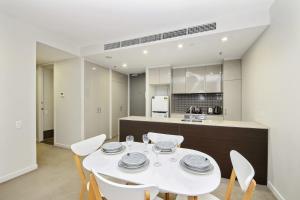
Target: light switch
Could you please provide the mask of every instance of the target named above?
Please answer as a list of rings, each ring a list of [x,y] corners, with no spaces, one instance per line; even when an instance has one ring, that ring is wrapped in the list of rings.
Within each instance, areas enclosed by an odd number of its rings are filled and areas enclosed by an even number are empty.
[[[21,129],[22,127],[22,122],[23,124],[22,120],[17,120],[19,121],[16,121],[15,125],[17,129]]]

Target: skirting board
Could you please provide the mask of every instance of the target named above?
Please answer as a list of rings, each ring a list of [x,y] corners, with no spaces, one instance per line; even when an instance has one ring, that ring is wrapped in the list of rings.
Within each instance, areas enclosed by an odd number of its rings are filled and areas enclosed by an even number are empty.
[[[71,146],[69,145],[59,143],[55,143],[54,146],[55,146],[66,149],[71,149]]]
[[[38,167],[37,163],[36,165],[35,163],[34,165],[26,167],[26,168],[10,173],[4,176],[0,177],[0,183],[2,183],[15,178],[22,175],[30,172],[37,169]]]
[[[279,192],[270,181],[268,181],[267,186],[278,200],[286,200]]]

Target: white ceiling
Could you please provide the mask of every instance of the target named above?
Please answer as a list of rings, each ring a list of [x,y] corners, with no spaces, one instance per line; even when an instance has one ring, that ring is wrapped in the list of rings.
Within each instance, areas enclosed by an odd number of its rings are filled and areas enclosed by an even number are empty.
[[[257,27],[244,29],[220,33],[211,34],[171,41],[154,43],[146,46],[142,46],[113,50],[91,56],[87,56],[86,58],[91,61],[102,66],[111,67],[120,72],[127,73],[137,73],[144,72],[146,67],[161,67],[165,66],[178,67],[194,66],[199,65],[221,63],[223,59],[235,59],[240,58],[266,28],[266,26]],[[225,36],[228,37],[228,41],[224,43],[220,40]],[[177,44],[183,44],[183,48],[179,49]],[[148,51],[147,55],[142,54],[144,50]],[[123,64],[127,64],[126,68],[122,67]],[[218,54],[222,51],[222,55]],[[113,58],[106,58],[107,56]]]
[[[274,0],[138,0],[40,0],[0,0],[0,11],[18,18],[57,34],[69,40],[73,41],[74,45],[83,46],[91,45],[108,42],[112,42],[124,39],[133,38],[136,36],[147,35],[153,33],[168,31],[192,25],[197,25],[215,18],[235,14],[238,20],[238,13],[249,13],[249,16],[255,16],[254,11],[261,10],[268,10]]]
[[[71,58],[75,56],[66,52],[49,46],[41,43],[37,43],[36,53],[36,57],[37,65],[53,63],[59,61]]]

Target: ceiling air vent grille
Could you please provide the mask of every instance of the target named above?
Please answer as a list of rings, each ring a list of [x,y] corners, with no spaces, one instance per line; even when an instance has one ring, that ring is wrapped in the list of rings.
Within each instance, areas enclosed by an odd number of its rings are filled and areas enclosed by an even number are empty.
[[[199,33],[209,31],[216,30],[216,26],[218,25],[214,22],[215,23],[202,24],[202,25],[190,27],[174,31],[166,32],[152,35],[134,39],[126,40],[119,42],[112,43],[106,44],[104,46],[104,50],[108,50],[113,49],[124,47],[131,46],[139,44],[152,42],[156,41],[161,40],[178,37],[186,35]]]
[[[125,47],[135,45],[140,43],[140,39],[132,39],[130,40],[126,40],[121,42],[121,47]]]
[[[179,30],[168,32],[163,33],[163,39],[165,39],[177,37],[182,36],[187,34],[187,29],[181,29]]]
[[[193,27],[189,27],[188,30],[188,34],[193,34],[201,32],[211,31],[212,30],[216,30],[216,23],[209,23],[211,24],[206,24],[198,26]]]
[[[142,43],[146,43],[156,41],[161,40],[161,34],[154,34],[156,35],[152,35],[140,38],[140,42]]]
[[[118,48],[120,48],[120,42],[114,42],[116,43],[112,43],[106,44],[104,46],[104,50],[108,50]]]

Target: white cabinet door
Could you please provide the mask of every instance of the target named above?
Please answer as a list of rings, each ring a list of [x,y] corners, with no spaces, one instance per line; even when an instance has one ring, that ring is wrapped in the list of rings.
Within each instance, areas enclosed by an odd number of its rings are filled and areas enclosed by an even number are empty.
[[[188,68],[186,72],[186,93],[204,93],[205,91],[205,80],[206,68],[204,67],[191,67],[193,68]]]
[[[231,60],[229,61],[224,61],[223,66],[223,79],[224,81],[231,80],[240,80],[242,78],[241,75],[241,61],[239,60]]]
[[[169,67],[165,67],[163,68],[159,68],[159,84],[170,84],[171,82],[171,69]]]
[[[216,65],[214,66],[207,66],[206,69],[205,81],[206,85],[205,90],[207,93],[220,93],[222,90],[221,86],[222,76],[222,66],[220,65]]]
[[[186,91],[186,69],[184,68],[180,68],[176,69],[173,69],[173,93],[176,94],[176,93],[178,94],[187,92]]]
[[[223,84],[223,97],[224,111],[223,109],[224,119],[227,120],[234,120],[238,121],[241,120],[241,101],[242,103],[241,97],[242,85],[241,80],[234,80],[230,81],[224,81]]]
[[[149,76],[148,75],[149,79],[149,84],[159,84],[160,80],[160,73],[159,68],[152,68],[148,70]]]

